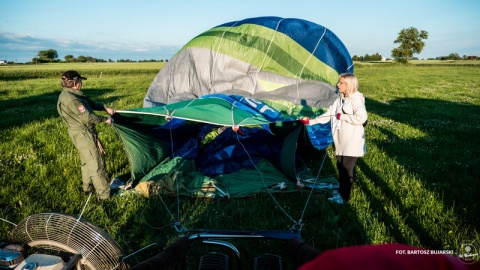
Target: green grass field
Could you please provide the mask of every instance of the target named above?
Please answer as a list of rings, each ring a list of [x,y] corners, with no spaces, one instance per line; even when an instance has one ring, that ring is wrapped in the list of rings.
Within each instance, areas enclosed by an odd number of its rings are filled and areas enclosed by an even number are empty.
[[[223,201],[208,201],[200,199],[180,198],[145,198],[133,196],[112,198],[102,205],[90,200],[83,217],[107,231],[120,245],[127,255],[153,243],[157,245],[132,256],[132,264],[151,256],[179,237],[172,224],[177,218],[189,229],[268,230],[286,230],[304,213],[302,235],[304,241],[321,250],[332,249],[345,246],[394,242],[432,249],[453,250],[456,254],[465,242],[473,242],[480,251],[480,207],[478,197],[480,193],[480,135],[480,66],[459,64],[437,65],[417,65],[375,64],[356,64],[355,72],[360,81],[360,91],[364,93],[370,122],[366,129],[368,154],[357,162],[356,170],[357,178],[351,203],[347,205],[333,205],[327,201],[328,193],[315,193],[305,208],[309,192],[302,192],[278,195],[279,208],[269,196]],[[89,79],[84,83],[84,92],[93,99],[107,104],[119,110],[142,107],[144,95],[157,72],[166,63],[102,63],[98,64],[69,64],[0,66],[0,219],[0,240],[7,241],[13,226],[30,215],[45,212],[60,212],[77,215],[81,213],[87,198],[80,192],[81,180],[78,155],[56,111],[56,102],[61,89],[59,81],[62,71],[74,68]],[[128,172],[128,163],[121,144],[112,127],[98,124],[98,130],[107,152],[107,170],[112,177]],[[246,266],[254,256],[267,252],[283,255],[282,244],[266,240],[238,241]],[[328,148],[329,158],[326,167],[332,169],[333,150]],[[190,254],[193,261],[198,250]]]

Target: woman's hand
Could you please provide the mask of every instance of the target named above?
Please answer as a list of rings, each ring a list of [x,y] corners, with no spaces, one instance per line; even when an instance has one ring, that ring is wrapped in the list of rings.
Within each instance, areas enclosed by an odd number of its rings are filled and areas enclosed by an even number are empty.
[[[310,119],[309,117],[302,117],[304,118],[299,119],[299,121],[306,125],[309,125]]]
[[[107,107],[106,110],[106,112],[110,115],[114,115],[116,112],[116,110],[112,108]]]

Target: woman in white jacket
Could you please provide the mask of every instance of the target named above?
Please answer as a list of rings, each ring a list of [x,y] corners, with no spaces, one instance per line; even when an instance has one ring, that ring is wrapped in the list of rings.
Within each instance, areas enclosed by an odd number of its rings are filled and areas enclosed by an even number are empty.
[[[366,152],[366,146],[364,125],[368,117],[365,105],[365,99],[362,93],[358,92],[359,84],[355,75],[347,73],[339,75],[339,80],[337,85],[339,93],[339,98],[329,108],[327,112],[313,119],[301,119],[306,124],[313,125],[319,123],[326,123],[331,120],[332,133],[334,141],[336,157],[336,163],[339,174],[339,192],[334,194],[335,195],[328,200],[341,204],[349,201],[354,181],[354,168],[357,158],[363,156]]]

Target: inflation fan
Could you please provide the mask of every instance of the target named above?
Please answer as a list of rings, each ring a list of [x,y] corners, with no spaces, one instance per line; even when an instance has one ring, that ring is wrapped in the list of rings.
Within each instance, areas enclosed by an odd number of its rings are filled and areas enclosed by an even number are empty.
[[[0,268],[13,269],[41,269],[45,269],[128,269],[128,265],[122,262],[122,258],[124,254],[121,248],[110,235],[95,225],[84,219],[71,215],[59,213],[42,213],[29,216],[20,222],[11,233],[11,242],[19,245],[9,245],[0,251]],[[29,247],[31,251],[27,257],[21,246],[23,245]]]

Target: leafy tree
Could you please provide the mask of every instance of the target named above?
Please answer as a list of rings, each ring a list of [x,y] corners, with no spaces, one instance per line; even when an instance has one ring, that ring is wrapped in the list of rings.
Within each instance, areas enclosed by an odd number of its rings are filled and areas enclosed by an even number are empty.
[[[56,50],[50,49],[48,50],[43,50],[39,51],[37,55],[39,60],[43,62],[43,61],[52,62],[58,59],[58,54]]]
[[[65,55],[64,58],[66,62],[71,62],[75,61],[75,59],[73,55],[69,54],[70,55]]]
[[[425,44],[424,40],[428,39],[428,32],[423,30],[419,30],[414,27],[411,27],[406,29],[402,29],[399,33],[397,38],[393,43],[400,43],[399,47],[392,49],[392,56],[399,61],[407,63],[410,58],[412,58],[413,54],[417,54],[421,52],[424,48]]]
[[[96,62],[96,59],[90,56],[85,56],[85,61],[88,62]]]
[[[462,58],[456,53],[452,53],[450,54],[449,54],[448,58],[452,60],[459,60]]]
[[[382,57],[378,52],[376,53],[371,56],[371,60],[374,61],[381,61],[382,59]]]
[[[372,55],[366,54],[364,55],[366,56],[360,56],[354,55],[352,58],[353,61],[378,61],[382,60],[382,57],[378,52]]]

